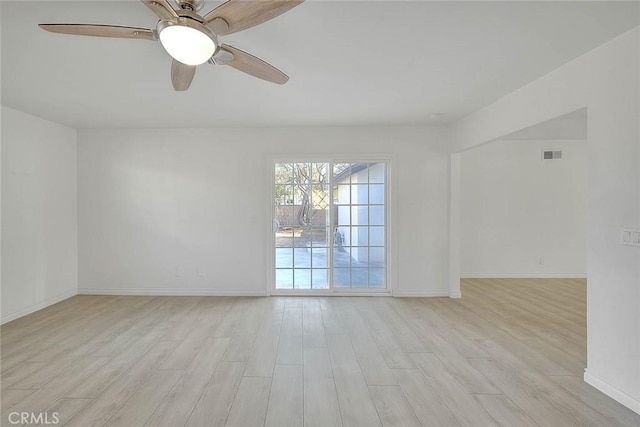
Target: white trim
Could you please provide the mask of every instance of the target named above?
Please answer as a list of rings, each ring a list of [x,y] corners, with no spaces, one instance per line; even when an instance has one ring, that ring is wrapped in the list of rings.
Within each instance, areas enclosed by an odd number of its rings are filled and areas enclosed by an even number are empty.
[[[270,296],[277,297],[285,296],[288,297],[307,297],[311,296],[316,297],[325,297],[323,296],[339,297],[343,296],[348,297],[356,297],[360,296],[367,297],[391,297],[392,295],[388,289],[384,292],[360,292],[346,291],[332,292],[328,289],[324,290],[325,289],[312,290],[308,289],[302,290],[295,290],[295,291],[283,289],[273,290]]]
[[[354,287],[350,288],[346,287],[334,287],[333,290],[335,294],[346,294],[344,293],[354,294],[358,295],[367,293],[370,294],[392,294],[391,289],[387,288],[364,288]]]
[[[416,290],[414,291],[410,290],[406,291],[398,290],[395,291],[393,296],[396,297],[450,297],[450,293],[448,289],[442,289],[438,290]]]
[[[398,245],[395,237],[399,234],[399,227],[397,221],[397,214],[400,210],[398,194],[399,176],[398,177],[399,161],[395,154],[389,154],[386,163],[387,170],[385,180],[385,217],[386,221],[385,228],[385,247],[387,288],[391,296],[395,296],[399,285],[398,280]]]
[[[84,295],[111,295],[134,296],[267,296],[267,293],[264,289],[260,290],[218,290],[206,289],[158,288],[113,288],[109,289],[89,288],[80,288],[77,294]]]
[[[278,297],[283,296],[331,296],[335,294],[329,289],[314,289],[316,290],[308,289],[271,289],[270,296]]]
[[[587,275],[583,273],[461,273],[459,277],[464,279],[483,278],[555,278],[567,278],[586,279]]]
[[[0,324],[4,324],[35,312],[77,295],[78,293],[76,289],[66,292],[57,296],[40,303],[35,304],[31,306],[4,316],[0,319]]]
[[[449,161],[449,189],[448,212],[448,235],[449,247],[448,284],[449,294],[451,298],[460,298],[461,294],[460,279],[461,279],[460,258],[461,243],[460,236],[460,229],[461,225],[460,214],[460,199],[461,189],[460,185],[461,154],[451,153]]]
[[[603,393],[608,396],[637,413],[640,414],[640,401],[634,398],[620,389],[585,369],[584,377],[584,381]]]

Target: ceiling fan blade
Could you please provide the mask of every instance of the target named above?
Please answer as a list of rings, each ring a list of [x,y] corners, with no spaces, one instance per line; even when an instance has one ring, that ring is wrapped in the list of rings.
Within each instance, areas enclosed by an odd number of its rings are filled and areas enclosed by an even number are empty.
[[[228,65],[238,70],[258,78],[281,85],[286,83],[289,79],[287,75],[271,65],[260,59],[243,51],[228,45],[222,44],[220,49],[229,53],[234,57],[227,60],[226,55],[222,55],[216,61],[221,64]]]
[[[203,17],[206,24],[210,23],[218,18],[223,19],[228,25],[228,30],[219,33],[219,35],[230,34],[236,32],[258,25],[276,17],[299,5],[305,0],[229,0],[216,8]]]
[[[151,40],[156,40],[154,33],[149,29],[129,27],[106,25],[78,24],[39,24],[39,27],[49,32],[65,34],[101,37],[122,38],[142,39]]]
[[[176,11],[170,4],[167,0],[140,0],[148,7],[162,20],[173,20],[178,18],[178,15]]]
[[[196,66],[185,65],[174,59],[172,63],[171,70],[171,77],[173,86],[175,91],[184,91],[188,89],[191,84],[195,74],[196,70]]]

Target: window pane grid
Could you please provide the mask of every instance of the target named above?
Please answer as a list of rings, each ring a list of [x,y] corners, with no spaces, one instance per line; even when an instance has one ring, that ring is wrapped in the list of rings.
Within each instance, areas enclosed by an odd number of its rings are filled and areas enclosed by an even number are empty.
[[[276,163],[275,193],[276,197],[276,223],[279,227],[276,233],[276,289],[329,289],[331,285],[340,288],[386,288],[386,206],[385,202],[386,184],[386,163],[301,163]]]
[[[385,241],[385,171],[385,163],[349,163],[348,178],[343,169],[336,175],[334,167],[333,200],[338,217],[335,222],[340,232],[344,234],[344,246],[337,249],[334,246],[334,285],[340,288],[386,288],[385,271],[386,260]],[[343,259],[342,254],[347,254],[348,261]]]

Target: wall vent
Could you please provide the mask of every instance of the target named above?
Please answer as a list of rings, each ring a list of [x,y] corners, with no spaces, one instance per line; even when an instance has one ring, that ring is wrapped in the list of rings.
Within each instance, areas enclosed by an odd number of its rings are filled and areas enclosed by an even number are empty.
[[[542,159],[544,160],[548,160],[561,159],[562,157],[562,151],[543,151],[542,154]]]

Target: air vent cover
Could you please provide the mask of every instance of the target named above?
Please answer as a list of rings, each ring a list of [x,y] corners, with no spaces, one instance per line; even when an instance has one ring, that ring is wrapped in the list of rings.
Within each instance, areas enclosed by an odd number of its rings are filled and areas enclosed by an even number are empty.
[[[562,151],[543,151],[542,154],[542,159],[545,160],[561,159],[562,157]]]

